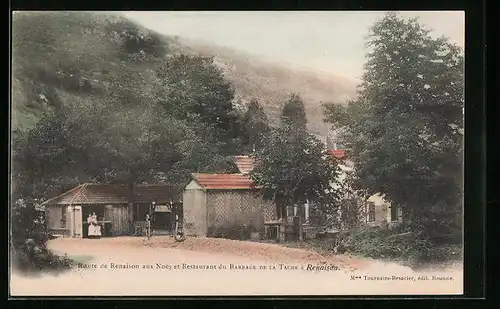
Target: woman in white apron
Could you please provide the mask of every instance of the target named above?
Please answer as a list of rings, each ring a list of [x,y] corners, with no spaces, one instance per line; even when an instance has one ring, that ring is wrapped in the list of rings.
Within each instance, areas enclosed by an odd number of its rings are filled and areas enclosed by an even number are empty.
[[[95,213],[91,213],[93,214],[91,216],[90,213],[87,219],[88,227],[88,234],[89,238],[99,238],[101,235],[101,228],[99,224],[98,223],[97,217]]]
[[[101,228],[98,222],[97,216],[94,211],[94,213],[92,215],[92,219],[94,227],[93,228],[93,236],[99,238],[101,235]]]
[[[91,214],[89,214],[87,219],[88,231],[88,237],[91,238],[93,237],[95,233],[94,230],[93,219]]]

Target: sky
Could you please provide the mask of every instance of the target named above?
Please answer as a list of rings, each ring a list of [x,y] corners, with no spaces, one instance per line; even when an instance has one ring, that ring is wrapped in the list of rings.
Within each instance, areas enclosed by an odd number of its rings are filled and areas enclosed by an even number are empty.
[[[357,80],[361,76],[366,53],[365,40],[369,28],[375,21],[383,16],[384,11],[227,11],[223,12],[211,11],[168,11],[161,12],[136,11],[132,12],[122,12],[122,14],[150,29],[166,35],[172,35],[194,40],[198,40],[236,49],[272,62],[293,67],[339,75]],[[465,32],[465,13],[461,11],[406,11],[399,14],[404,17],[418,17],[422,25],[432,30],[431,35],[437,37],[444,35],[463,48]]]

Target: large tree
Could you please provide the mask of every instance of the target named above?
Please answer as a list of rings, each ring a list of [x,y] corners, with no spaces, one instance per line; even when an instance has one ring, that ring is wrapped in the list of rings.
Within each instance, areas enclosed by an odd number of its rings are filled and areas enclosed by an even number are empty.
[[[165,64],[157,69],[157,76],[162,80],[165,87],[161,89],[161,104],[178,118],[184,119],[189,118],[192,114],[199,115],[200,124],[214,127],[223,131],[231,131],[237,120],[237,115],[233,105],[234,95],[234,91],[230,82],[226,80],[221,70],[214,64],[213,59],[209,57],[193,56],[182,54],[183,55],[173,56],[168,58]]]
[[[221,71],[217,69],[210,58],[180,55],[171,57],[155,72],[138,72],[143,76],[148,75],[149,86],[134,82],[138,78],[134,73],[126,79],[127,90],[110,88],[106,97],[80,94],[61,97],[61,106],[43,119],[29,132],[17,135],[13,145],[13,170],[15,174],[16,188],[22,188],[23,195],[39,196],[40,193],[49,194],[48,186],[61,189],[79,182],[96,180],[104,182],[167,181],[181,185],[193,170],[211,172],[233,169],[225,157],[237,153],[237,143],[240,132],[238,116],[232,104],[233,92],[230,83],[225,80]]]
[[[204,139],[212,138],[212,143],[219,144],[221,153],[225,155],[233,155],[238,153],[238,143],[241,130],[239,123],[239,114],[234,105],[234,91],[232,85],[225,77],[223,73],[215,64],[213,58],[181,54],[169,57],[164,64],[156,69],[156,74],[161,81],[162,85],[159,89],[158,95],[160,108],[176,118],[188,121],[191,128],[199,135],[204,136]]]
[[[250,152],[254,150],[263,146],[264,139],[266,135],[269,131],[269,126],[268,119],[265,113],[263,108],[260,104],[257,99],[252,99],[248,104],[247,109],[242,116],[241,123],[242,134],[241,135],[244,152]]]
[[[287,125],[294,125],[297,129],[302,130],[306,130],[307,122],[304,103],[302,99],[299,94],[291,94],[289,99],[284,103],[282,110],[281,120],[282,124]]]
[[[326,106],[326,120],[332,123],[334,128],[342,132],[343,141],[350,149],[350,155],[354,162],[359,186],[370,194],[381,192],[393,203],[402,207],[407,218],[422,222],[458,223],[462,208],[462,173],[463,151],[464,63],[462,50],[444,38],[432,38],[427,30],[414,19],[406,20],[391,12],[373,25],[367,43],[372,50],[368,55],[362,82],[357,99],[344,106],[331,104]]]
[[[283,206],[302,205],[307,202],[315,202],[324,206],[331,206],[338,198],[338,192],[334,187],[339,171],[331,156],[327,155],[323,144],[305,131],[298,131],[294,125],[289,124],[271,130],[270,134],[266,137],[264,146],[256,152],[257,166],[250,174],[255,183],[263,188],[263,198],[276,202],[279,211],[283,211]]]

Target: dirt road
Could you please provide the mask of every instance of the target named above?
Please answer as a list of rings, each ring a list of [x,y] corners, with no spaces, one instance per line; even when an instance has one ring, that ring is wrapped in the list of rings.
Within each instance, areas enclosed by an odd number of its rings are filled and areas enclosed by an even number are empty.
[[[47,274],[36,278],[27,278],[11,273],[11,295],[50,296],[62,295],[81,296],[140,296],[149,295],[172,296],[207,295],[359,295],[430,294],[462,294],[462,271],[417,273],[406,267],[344,256],[324,257],[316,253],[300,249],[285,248],[279,245],[206,238],[190,238],[182,243],[176,243],[171,237],[155,237],[148,241],[144,238],[121,237],[96,240],[58,239],[50,242],[48,247],[61,254],[65,253],[81,262],[80,268],[55,276]]]

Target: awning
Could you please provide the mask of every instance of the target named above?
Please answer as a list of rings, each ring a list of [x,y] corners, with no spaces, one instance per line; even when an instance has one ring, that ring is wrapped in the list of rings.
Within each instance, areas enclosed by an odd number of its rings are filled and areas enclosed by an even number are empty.
[[[169,206],[165,205],[157,205],[155,208],[155,212],[171,212],[171,210]]]

